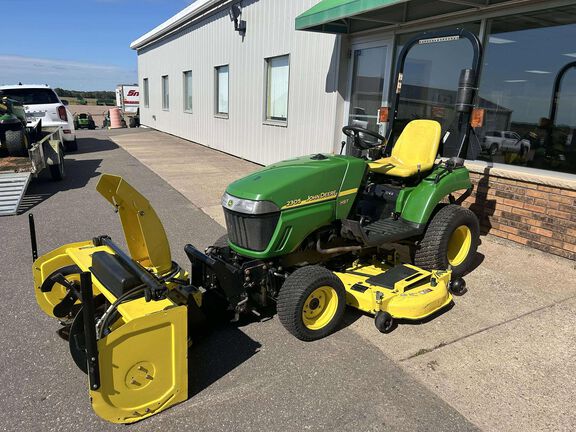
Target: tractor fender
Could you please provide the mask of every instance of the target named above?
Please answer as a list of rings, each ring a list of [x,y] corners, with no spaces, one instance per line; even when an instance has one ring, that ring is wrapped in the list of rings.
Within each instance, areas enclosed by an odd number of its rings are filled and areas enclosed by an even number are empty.
[[[464,167],[454,169],[452,172],[448,172],[443,166],[435,169],[432,173],[421,181],[419,185],[415,187],[404,202],[401,212],[402,219],[419,225],[427,223],[437,205],[443,198],[456,191],[465,190],[472,188],[472,184],[470,180],[469,171]]]

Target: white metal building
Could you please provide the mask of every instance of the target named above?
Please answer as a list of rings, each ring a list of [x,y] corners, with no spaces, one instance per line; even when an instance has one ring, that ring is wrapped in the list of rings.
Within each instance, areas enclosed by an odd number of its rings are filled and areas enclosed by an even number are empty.
[[[294,29],[294,20],[297,15],[314,4],[316,0],[266,0],[241,2],[241,21],[246,21],[246,33],[239,32],[229,17],[230,1],[214,0],[198,0],[174,17],[132,43],[131,47],[138,50],[139,81],[142,91],[141,124],[259,163],[266,164],[305,153],[333,151],[335,130],[338,45],[335,35],[300,33]]]

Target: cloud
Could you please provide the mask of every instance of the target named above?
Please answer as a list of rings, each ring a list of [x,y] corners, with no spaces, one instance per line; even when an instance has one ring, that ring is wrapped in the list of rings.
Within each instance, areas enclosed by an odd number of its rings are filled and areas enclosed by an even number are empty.
[[[46,83],[54,87],[78,90],[113,90],[117,84],[126,83],[132,83],[137,81],[137,72],[112,65],[85,63],[68,60],[48,59],[8,55],[0,55],[0,64],[2,64],[1,84],[13,84],[19,82],[33,84],[42,84]]]

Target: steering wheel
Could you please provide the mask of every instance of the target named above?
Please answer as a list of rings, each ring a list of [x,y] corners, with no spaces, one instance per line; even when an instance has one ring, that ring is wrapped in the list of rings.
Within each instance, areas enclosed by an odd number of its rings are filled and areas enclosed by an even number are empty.
[[[386,141],[386,138],[379,134],[373,131],[361,127],[353,126],[346,126],[342,128],[342,131],[345,135],[353,140],[352,145],[362,150],[367,150],[382,144]],[[377,140],[376,142],[367,141],[363,135],[369,136]]]

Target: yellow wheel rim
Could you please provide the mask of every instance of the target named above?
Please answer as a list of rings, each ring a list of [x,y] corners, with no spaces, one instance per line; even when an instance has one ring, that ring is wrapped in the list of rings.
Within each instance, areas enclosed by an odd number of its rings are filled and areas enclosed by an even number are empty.
[[[338,297],[336,291],[331,286],[323,286],[314,290],[306,299],[303,306],[302,315],[303,322],[306,328],[310,330],[318,330],[329,324],[335,315],[338,307]]]
[[[465,225],[461,225],[451,234],[448,244],[448,261],[451,266],[455,267],[461,265],[465,260],[470,252],[472,240],[472,234],[470,229]]]

